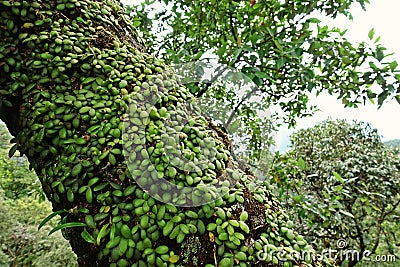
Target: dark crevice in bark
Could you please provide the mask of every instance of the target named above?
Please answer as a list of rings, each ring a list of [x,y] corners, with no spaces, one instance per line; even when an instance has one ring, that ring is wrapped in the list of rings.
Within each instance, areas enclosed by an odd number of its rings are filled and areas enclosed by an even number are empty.
[[[20,97],[13,96],[9,97],[5,98],[7,99],[4,99],[12,104],[11,108],[2,102],[2,99],[0,99],[0,119],[6,123],[8,129],[11,134],[11,135],[16,136],[22,129],[20,121],[20,106],[22,102],[22,98],[21,100]]]

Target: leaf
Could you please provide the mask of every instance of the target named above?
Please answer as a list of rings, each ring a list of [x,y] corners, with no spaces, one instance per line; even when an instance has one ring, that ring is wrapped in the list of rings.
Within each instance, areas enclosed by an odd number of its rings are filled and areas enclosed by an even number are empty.
[[[236,61],[241,53],[243,49],[241,48],[237,49],[236,49],[233,56],[232,62],[236,62]]]
[[[172,255],[171,257],[170,255],[169,262],[172,263],[177,263],[179,260],[179,256],[177,255]]]
[[[256,72],[255,75],[260,78],[262,79],[267,78],[271,77],[270,76],[263,72]]]
[[[370,67],[374,70],[375,70],[379,69],[377,67],[373,62],[369,62]]]
[[[103,226],[99,232],[99,233],[96,240],[97,245],[100,245],[101,239],[103,236],[103,235],[107,229],[109,225],[110,224],[105,224],[107,225],[103,225]]]
[[[92,235],[90,235],[90,233],[85,229],[81,234],[82,238],[89,243],[94,243],[96,242]]]
[[[337,180],[341,183],[344,183],[344,179],[341,177],[341,175],[334,171],[332,171],[332,173],[336,179]]]
[[[8,108],[12,107],[12,103],[10,101],[6,100],[3,99],[2,101],[2,105],[6,106],[4,107],[10,107]]]
[[[377,48],[376,53],[376,57],[378,61],[381,61],[385,56],[383,52],[383,49],[381,48]]]
[[[82,84],[86,84],[90,83],[96,79],[95,77],[89,77],[85,79],[84,79],[82,83]]]
[[[257,34],[256,34],[254,34],[250,36],[250,40],[254,46],[256,43],[258,43],[256,42],[262,38],[262,36]]]
[[[133,23],[134,27],[139,27],[141,24],[141,22],[137,20],[133,20],[135,21]]]
[[[369,206],[365,206],[365,208],[367,215],[370,215],[372,212],[372,208]]]
[[[255,76],[252,78],[252,80],[257,86],[261,86],[262,82],[259,77]]]
[[[9,94],[11,93],[7,90],[5,90],[1,89],[0,91],[0,95],[4,96]]]
[[[374,30],[374,28],[373,28],[369,31],[368,36],[370,40],[372,40],[375,33]]]
[[[283,52],[283,49],[280,43],[279,42],[279,41],[274,39],[273,41],[275,45],[280,52]]]
[[[394,71],[398,66],[398,65],[397,61],[394,61],[389,64],[389,65],[392,71]]]
[[[283,67],[286,61],[285,58],[280,58],[277,62],[277,68],[279,69]]]
[[[297,162],[297,164],[301,170],[305,170],[306,166],[306,165],[305,161],[301,158],[299,158]]]
[[[354,218],[354,215],[342,209],[339,210],[340,212],[341,213],[352,218]]]
[[[389,92],[388,91],[385,91],[381,92],[378,96],[378,106],[382,106],[383,102],[384,102],[389,94]]]
[[[396,95],[398,96],[395,96],[396,101],[400,104],[400,95]]]
[[[303,196],[301,195],[296,195],[292,197],[295,202],[303,202]]]
[[[67,223],[59,225],[54,228],[50,231],[48,235],[50,235],[59,230],[73,227],[77,227],[88,226],[84,223],[78,222],[69,222],[71,223]]]
[[[60,210],[55,212],[54,212],[48,216],[39,224],[38,229],[39,230],[50,220],[54,217],[60,214],[67,212],[66,210]]]
[[[110,240],[113,240],[115,236],[115,224],[112,224],[110,232]]]
[[[18,144],[14,144],[10,149],[8,153],[8,154],[10,158],[13,157],[13,156],[17,150],[18,148]]]
[[[307,20],[311,23],[320,23],[321,21],[317,18],[311,18]]]
[[[38,132],[37,136],[36,141],[40,143],[42,142],[44,137],[45,131],[45,129],[43,128]]]
[[[334,187],[334,190],[337,192],[341,192],[343,190],[343,186],[339,185],[341,186],[338,186]]]
[[[30,23],[24,23],[23,26],[25,28],[29,28],[34,27],[34,24]]]
[[[73,168],[71,173],[72,177],[76,177],[82,170],[82,166],[79,162],[78,164],[76,164]]]
[[[81,207],[81,209],[80,207],[78,211],[84,213],[89,213],[89,210],[87,208]]]

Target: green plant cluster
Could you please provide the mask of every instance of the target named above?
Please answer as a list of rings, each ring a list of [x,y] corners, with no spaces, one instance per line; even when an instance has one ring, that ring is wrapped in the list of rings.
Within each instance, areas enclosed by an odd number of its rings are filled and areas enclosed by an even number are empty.
[[[13,140],[15,144],[10,150],[11,157],[17,149],[26,156],[39,177],[45,193],[53,205],[54,212],[62,216],[61,225],[53,229],[62,229],[65,236],[69,239],[81,265],[118,266],[216,266],[261,266],[265,265],[256,256],[258,251],[277,252],[283,250],[299,254],[280,264],[276,256],[268,259],[271,265],[298,266],[322,264],[311,259],[305,263],[300,260],[300,252],[313,253],[312,247],[299,235],[292,230],[293,224],[288,222],[288,217],[271,195],[266,185],[253,180],[251,175],[238,169],[230,157],[229,144],[224,135],[213,127],[190,103],[191,96],[187,89],[179,85],[163,63],[144,52],[121,5],[115,1],[70,0],[56,1],[6,1],[1,1],[0,34],[0,67],[4,74],[0,79],[0,97],[4,106],[16,106],[19,112],[21,129]],[[163,203],[171,201],[188,201],[179,195],[167,194],[157,195],[161,188],[150,186],[157,183],[165,179],[178,188],[185,186],[201,190],[212,184],[221,188],[222,198],[206,192],[204,196],[208,203],[192,208]],[[166,156],[170,148],[164,141],[170,134],[179,136],[178,145],[183,154],[176,161],[183,160],[183,165]],[[197,242],[188,242],[196,238],[200,240],[197,249],[191,248]],[[209,148],[210,157],[198,148]],[[151,195],[140,187],[148,184]],[[184,256],[187,251],[193,251],[195,256]],[[195,251],[208,251],[204,255]]]

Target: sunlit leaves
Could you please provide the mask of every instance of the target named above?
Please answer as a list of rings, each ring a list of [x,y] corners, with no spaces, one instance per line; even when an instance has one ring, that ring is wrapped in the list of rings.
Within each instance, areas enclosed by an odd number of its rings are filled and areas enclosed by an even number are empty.
[[[368,35],[369,39],[372,40],[374,36],[375,32],[373,27],[369,32]]]
[[[332,171],[332,173],[337,180],[341,183],[344,183],[344,179],[342,178],[340,174],[334,171]]]

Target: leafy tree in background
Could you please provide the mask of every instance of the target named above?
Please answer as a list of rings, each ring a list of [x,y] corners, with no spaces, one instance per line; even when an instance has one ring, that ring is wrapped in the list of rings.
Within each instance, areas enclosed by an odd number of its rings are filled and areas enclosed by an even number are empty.
[[[171,63],[178,64],[200,60],[204,62],[217,62],[221,65],[215,69],[214,78],[222,75],[226,66],[234,68],[246,75],[257,86],[239,97],[233,89],[214,86],[211,80],[193,84],[189,87],[195,96],[222,99],[241,117],[253,142],[246,142],[250,156],[261,157],[259,151],[267,148],[270,143],[268,133],[259,125],[268,125],[268,118],[259,119],[258,110],[265,110],[275,105],[280,106],[289,125],[294,125],[296,118],[313,114],[316,109],[308,104],[309,94],[329,93],[336,96],[348,107],[356,107],[367,100],[377,100],[380,107],[386,99],[393,97],[400,101],[398,63],[390,60],[385,49],[374,36],[373,29],[369,34],[369,41],[355,44],[347,40],[345,30],[323,25],[315,16],[319,13],[331,18],[342,16],[352,18],[350,11],[351,5],[360,5],[364,10],[369,1],[359,0],[310,1],[296,0],[279,1],[275,0],[261,0],[237,1],[233,0],[189,1],[183,0],[165,1],[159,0],[157,4],[162,3],[167,7],[163,10],[152,10],[155,1],[146,1],[140,6],[132,6],[132,12],[142,32],[151,52]],[[260,96],[256,101],[250,97],[254,95]]]
[[[390,140],[385,142],[385,144],[391,146],[395,148],[400,149],[400,139],[393,139],[395,140]]]
[[[313,127],[295,132],[291,137],[291,148],[288,152],[277,159],[271,172],[271,183],[276,184],[279,191],[279,197],[286,207],[292,211],[295,218],[297,230],[305,234],[308,240],[320,248],[332,249],[337,248],[337,241],[343,239],[347,241],[349,246],[342,249],[354,249],[361,253],[368,250],[372,253],[382,253],[382,255],[396,255],[398,260],[400,249],[399,245],[400,185],[400,159],[395,150],[387,146],[381,141],[376,129],[371,128],[369,124],[361,122],[349,123],[343,120],[328,120]],[[355,266],[360,259],[353,258],[348,261],[348,266]],[[382,251],[383,246],[386,250]]]
[[[2,152],[3,153],[8,150],[11,146],[11,145],[9,142],[9,141],[11,137],[6,128],[4,124],[5,123],[0,123],[0,149]]]

